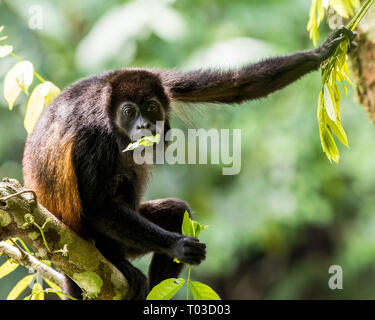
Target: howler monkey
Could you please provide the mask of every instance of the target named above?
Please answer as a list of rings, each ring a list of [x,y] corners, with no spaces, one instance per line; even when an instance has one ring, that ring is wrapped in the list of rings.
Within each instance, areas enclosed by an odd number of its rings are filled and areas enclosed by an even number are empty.
[[[121,69],[90,77],[79,81],[64,90],[43,112],[27,140],[23,160],[24,186],[35,191],[41,204],[78,233],[87,238],[94,239],[97,247],[125,276],[130,282],[130,299],[144,299],[150,288],[166,278],[177,277],[185,263],[198,264],[205,259],[205,244],[194,238],[183,236],[180,231],[184,212],[191,209],[184,201],[171,198],[140,203],[150,171],[149,165],[135,165],[131,152],[122,152],[141,130],[148,129],[155,133],[155,121],[165,120],[165,132],[169,127],[170,101],[195,102],[238,103],[247,100],[263,97],[293,82],[310,71],[317,70],[322,62],[329,58],[342,40],[354,38],[354,34],[344,28],[339,28],[317,49],[269,59],[234,70],[223,71],[215,70],[184,72],[147,69]],[[148,252],[154,252],[148,279],[127,260]],[[184,263],[178,264],[173,262],[174,256]]]

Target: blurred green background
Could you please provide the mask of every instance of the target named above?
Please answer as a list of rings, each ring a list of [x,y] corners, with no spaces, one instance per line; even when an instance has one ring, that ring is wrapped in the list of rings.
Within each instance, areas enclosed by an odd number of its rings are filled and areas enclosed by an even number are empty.
[[[223,176],[219,165],[157,165],[146,198],[178,197],[187,201],[193,209],[195,218],[211,227],[199,237],[208,243],[208,260],[192,270],[192,278],[211,285],[223,299],[375,299],[375,179],[375,128],[363,110],[355,100],[352,88],[342,103],[342,122],[349,138],[350,150],[339,145],[341,157],[339,164],[330,164],[321,149],[316,116],[317,97],[320,87],[320,74],[316,71],[287,88],[264,99],[232,107],[207,108],[194,120],[197,128],[242,128],[242,167],[239,176]],[[176,1],[148,0],[35,1],[3,0],[0,4],[0,25],[5,25],[5,32],[9,37],[7,43],[14,45],[16,54],[31,61],[42,76],[63,88],[80,78],[109,69],[129,66],[188,69],[210,66],[238,66],[267,57],[312,48],[306,29],[310,1],[248,0],[225,1],[221,0],[180,0]],[[22,96],[11,113],[1,95],[0,100],[0,177],[11,177],[22,181],[21,163],[26,134],[23,125],[26,98]],[[19,266],[17,271],[0,280],[0,299],[4,299],[14,284],[28,272]],[[340,265],[343,269],[343,290],[331,290],[328,286],[330,265]],[[11,56],[0,60],[0,87],[7,71],[16,61]],[[149,256],[135,262],[145,271]],[[320,34],[324,38],[330,33],[324,22]],[[174,126],[188,130],[180,120],[173,119]]]

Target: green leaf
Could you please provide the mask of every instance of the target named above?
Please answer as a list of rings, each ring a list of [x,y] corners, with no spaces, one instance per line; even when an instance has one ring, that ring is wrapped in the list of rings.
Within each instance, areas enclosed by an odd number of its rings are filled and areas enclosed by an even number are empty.
[[[349,71],[347,63],[345,63],[342,68],[341,73],[346,81],[351,85],[353,85],[353,84],[350,78],[349,77]]]
[[[309,36],[312,40],[315,47],[319,38],[319,26],[324,17],[325,11],[324,6],[323,8],[322,0],[313,0],[310,9],[309,16],[309,20],[307,25],[307,29],[309,32]]]
[[[33,287],[31,296],[31,300],[44,300],[44,293],[42,285],[40,283],[36,282]]]
[[[43,110],[45,106],[49,104],[60,92],[59,88],[58,88],[52,83],[48,81],[42,83],[35,87],[27,103],[26,112],[24,120],[24,124],[26,131],[30,134],[33,129]]]
[[[157,134],[153,136],[147,136],[139,139],[135,142],[134,143],[130,143],[125,150],[122,151],[124,152],[133,150],[136,148],[143,145],[144,146],[146,147],[151,146],[154,144],[158,144],[160,141],[160,134]]]
[[[317,22],[318,28],[320,24],[324,17],[325,11],[325,9],[323,5],[322,0],[318,0],[320,1],[317,1],[316,9],[317,11]]]
[[[0,46],[0,58],[2,58],[10,54],[13,50],[13,46],[7,45],[2,45],[4,46]],[[4,40],[4,37],[2,37],[1,36],[0,41]]]
[[[182,234],[193,237],[195,237],[195,229],[193,225],[193,221],[190,219],[189,214],[187,211],[185,211],[183,219],[182,228]]]
[[[6,299],[9,300],[16,300],[19,295],[24,291],[31,282],[34,276],[33,274],[31,275],[29,275],[21,279],[13,288],[9,294]]]
[[[191,281],[191,286],[192,294],[194,298],[194,300],[221,300],[218,294],[210,287],[209,286],[197,281]]]
[[[42,90],[42,94],[44,97],[44,101],[46,106],[48,106],[61,92],[61,90],[55,85],[51,82],[50,81],[46,81],[41,85],[43,85]]]
[[[179,290],[185,282],[185,280],[181,278],[177,279],[175,278],[171,278],[163,281],[154,287],[148,295],[146,299],[147,300],[170,300]]]
[[[333,7],[336,12],[341,16],[345,18],[349,18],[349,16],[353,15],[353,9],[350,3],[346,0],[331,0],[330,2],[330,6]]]
[[[10,260],[7,260],[4,264],[0,266],[0,279],[4,277],[15,270],[19,265],[19,264]]]
[[[193,226],[196,239],[197,238],[198,238],[201,231],[206,229],[209,227],[206,225],[204,225],[200,223],[197,221],[191,221],[193,222]]]
[[[51,288],[55,290],[56,290],[56,294],[63,300],[65,298],[63,294],[59,293],[63,290],[60,287],[51,281],[43,277],[43,279],[50,287]]]
[[[352,7],[356,9],[357,8],[360,6],[360,0],[348,0]]]
[[[331,87],[326,84],[324,84],[324,92],[323,96],[324,102],[324,106],[330,119],[333,121],[336,121],[336,115],[334,103],[332,91]]]
[[[334,122],[329,119],[327,122],[327,124],[329,128],[346,147],[349,147],[347,135],[346,134],[343,127],[342,126],[341,122],[339,121]]]
[[[26,112],[24,120],[24,126],[28,134],[30,134],[35,124],[43,110],[44,106],[44,97],[42,94],[42,88],[43,84],[39,84],[39,85],[35,87],[27,103]]]
[[[320,91],[318,99],[317,117],[319,126],[320,128],[323,124],[324,126],[324,119],[323,114],[324,108],[323,95],[322,91]]]
[[[320,133],[321,135],[321,141],[323,150],[326,154],[329,160],[332,161],[332,160],[338,163],[339,157],[339,153],[335,142],[329,129],[327,128],[322,128]]]
[[[28,93],[28,89],[31,84],[33,80],[33,75],[34,69],[32,64],[28,61],[22,61],[13,66],[7,73],[4,80],[4,97],[8,104],[11,111],[13,108],[13,106],[20,93],[22,90]]]
[[[201,231],[206,229],[209,227],[206,225],[204,225],[200,223],[191,219],[190,220],[189,213],[186,211],[185,210],[182,226],[182,234],[193,237],[198,238],[199,235]]]

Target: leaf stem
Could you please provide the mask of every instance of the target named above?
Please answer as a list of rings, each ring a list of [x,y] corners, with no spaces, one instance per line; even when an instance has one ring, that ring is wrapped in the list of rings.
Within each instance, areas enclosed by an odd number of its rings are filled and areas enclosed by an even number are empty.
[[[38,228],[42,236],[43,241],[45,246],[50,253],[52,252],[50,248],[49,247],[44,234],[44,230],[43,230],[46,225],[49,221],[48,218],[45,223],[44,223],[42,227],[40,227],[37,223],[33,221],[32,224]]]
[[[187,286],[187,300],[189,300],[190,283],[191,265],[190,264],[188,270]]]
[[[365,3],[351,20],[347,26],[347,28],[351,30],[352,31],[356,28],[359,23],[367,12],[374,2],[375,0],[367,0]]]
[[[14,238],[14,240],[18,241],[22,244],[21,245],[25,251],[29,254],[31,254],[30,250],[28,248],[24,242],[23,241],[23,240],[17,237],[18,238]]]

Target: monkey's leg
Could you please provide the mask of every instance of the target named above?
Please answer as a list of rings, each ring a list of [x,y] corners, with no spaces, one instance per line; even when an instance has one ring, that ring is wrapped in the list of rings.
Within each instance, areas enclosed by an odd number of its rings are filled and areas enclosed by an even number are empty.
[[[173,198],[164,198],[166,199],[161,199],[145,202],[140,205],[139,212],[143,217],[169,231],[176,232],[181,234],[181,230],[184,212],[188,211],[190,216],[191,210],[187,203],[181,200]],[[177,277],[181,272],[184,266],[184,263],[177,263],[173,262],[173,259],[164,254],[154,253],[151,263],[149,267],[148,277],[150,289],[162,281],[168,278]]]
[[[130,291],[127,297],[132,300],[144,300],[149,292],[149,288],[147,280],[145,276],[142,271],[133,266],[125,257],[128,252],[129,248],[126,246],[112,239],[101,237],[96,238],[96,246],[108,260],[116,266],[129,282]],[[139,255],[144,254],[148,251],[144,251],[137,249],[133,249],[132,255],[136,256]]]

